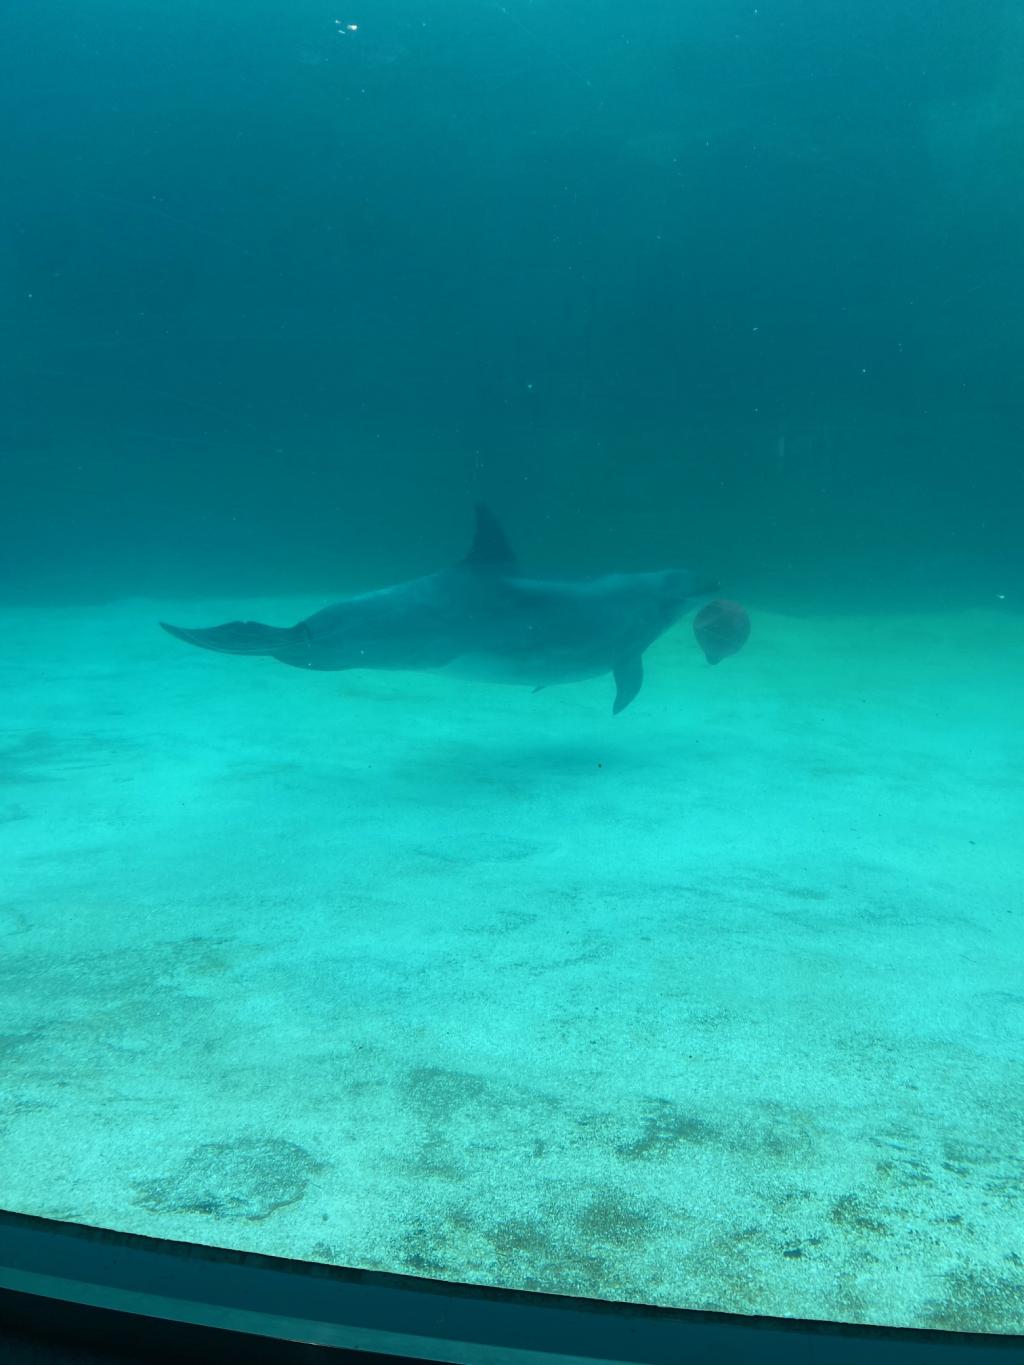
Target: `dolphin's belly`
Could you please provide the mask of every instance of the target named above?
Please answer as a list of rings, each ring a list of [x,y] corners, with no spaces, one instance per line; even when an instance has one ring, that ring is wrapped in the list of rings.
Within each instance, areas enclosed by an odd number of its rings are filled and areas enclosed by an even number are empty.
[[[581,681],[601,676],[611,671],[612,663],[603,659],[520,655],[515,656],[486,652],[465,653],[437,670],[432,670],[448,676],[470,680],[538,687]]]

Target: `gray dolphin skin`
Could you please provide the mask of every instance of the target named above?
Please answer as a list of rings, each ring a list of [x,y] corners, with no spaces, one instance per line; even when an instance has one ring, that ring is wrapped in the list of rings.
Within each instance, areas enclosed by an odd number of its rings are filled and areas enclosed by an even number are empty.
[[[293,667],[325,671],[367,669],[440,672],[473,679],[530,685],[535,689],[612,674],[616,685],[613,713],[618,714],[636,697],[643,683],[642,653],[668,628],[718,587],[710,578],[685,570],[606,575],[581,581],[539,580],[520,576],[512,550],[498,522],[486,507],[477,505],[475,538],[466,558],[454,566],[423,577],[337,602],[286,629],[243,620],[198,630],[160,623],[171,635],[196,646],[233,654],[269,656]]]

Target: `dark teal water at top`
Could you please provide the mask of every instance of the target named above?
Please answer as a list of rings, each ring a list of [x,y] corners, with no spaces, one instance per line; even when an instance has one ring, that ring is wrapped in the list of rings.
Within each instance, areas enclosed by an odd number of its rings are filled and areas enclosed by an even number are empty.
[[[15,2],[4,11],[3,269],[0,566],[4,599],[42,602],[153,594],[326,591],[424,572],[462,548],[474,496],[500,510],[532,568],[559,572],[699,563],[753,603],[812,607],[1019,603],[1024,229],[1023,19],[1014,0],[853,2],[529,0],[289,0],[288,4],[96,0],[74,9]]]

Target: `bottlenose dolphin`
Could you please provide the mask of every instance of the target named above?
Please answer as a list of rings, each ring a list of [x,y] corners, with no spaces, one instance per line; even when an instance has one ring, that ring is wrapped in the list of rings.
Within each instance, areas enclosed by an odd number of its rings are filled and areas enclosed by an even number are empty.
[[[618,714],[635,698],[643,683],[642,654],[652,642],[718,586],[710,578],[685,570],[607,575],[575,582],[522,578],[504,532],[487,507],[477,505],[475,537],[467,557],[454,566],[426,576],[337,602],[286,629],[243,620],[200,630],[159,623],[170,634],[193,645],[230,654],[263,655],[295,667],[326,671],[356,668],[447,672],[455,676],[543,687],[612,673],[617,687],[612,712]]]

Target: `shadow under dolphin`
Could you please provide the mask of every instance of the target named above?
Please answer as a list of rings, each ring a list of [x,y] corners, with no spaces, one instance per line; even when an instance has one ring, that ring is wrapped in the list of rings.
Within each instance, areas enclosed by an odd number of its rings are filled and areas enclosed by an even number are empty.
[[[441,672],[473,679],[531,685],[535,690],[612,673],[617,688],[612,713],[620,713],[639,693],[643,680],[642,654],[659,636],[718,587],[711,578],[686,570],[607,575],[580,581],[530,579],[519,575],[514,553],[492,512],[477,504],[475,537],[467,557],[452,567],[406,582],[346,599],[326,607],[292,626],[281,628],[244,620],[195,630],[160,622],[172,636],[197,646],[231,654],[269,656],[290,666],[325,671],[364,669]]]

